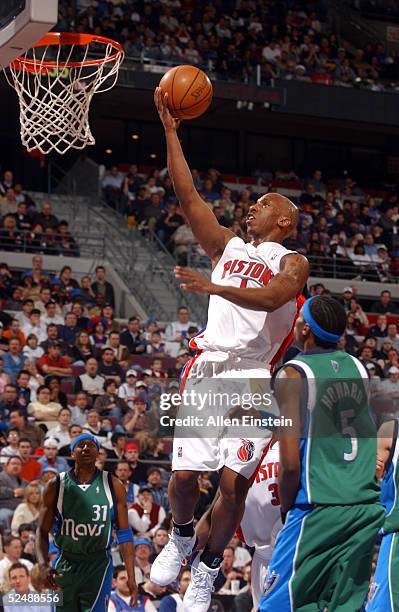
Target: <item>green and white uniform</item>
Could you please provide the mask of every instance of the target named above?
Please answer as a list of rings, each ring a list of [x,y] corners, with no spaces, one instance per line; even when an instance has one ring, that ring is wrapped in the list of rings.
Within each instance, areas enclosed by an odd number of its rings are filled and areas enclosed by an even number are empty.
[[[66,612],[106,612],[112,581],[112,561],[109,552],[113,538],[112,533],[115,520],[115,497],[113,491],[111,474],[105,471],[97,470],[89,484],[79,484],[76,480],[73,471],[60,473],[57,479],[56,514],[55,528],[53,532],[55,544],[60,549],[60,554],[55,563],[55,568],[62,576],[56,579],[63,592],[63,605],[59,608]]]
[[[354,612],[361,609],[368,588],[374,544],[383,521],[384,511],[379,502],[379,486],[375,476],[377,444],[375,423],[370,413],[368,399],[368,374],[362,364],[349,354],[335,350],[318,349],[303,353],[285,365],[297,369],[305,383],[301,411],[302,431],[300,445],[301,475],[300,484],[294,506],[287,515],[286,523],[278,536],[266,579],[265,590],[260,606],[261,612],[322,611]]]

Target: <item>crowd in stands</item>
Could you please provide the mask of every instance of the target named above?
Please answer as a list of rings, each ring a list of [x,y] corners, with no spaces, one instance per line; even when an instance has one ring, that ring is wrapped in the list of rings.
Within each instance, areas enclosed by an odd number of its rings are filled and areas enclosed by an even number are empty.
[[[61,6],[61,16],[56,30],[77,31],[111,37],[123,44],[127,57],[138,58],[153,62],[187,63],[200,66],[218,78],[259,83],[259,71],[261,84],[269,84],[276,78],[340,85],[346,87],[357,85],[377,91],[396,86],[387,82],[383,85],[381,79],[395,79],[397,68],[397,58],[389,54],[382,42],[367,44],[364,48],[353,49],[348,42],[339,38],[330,27],[331,20],[327,18],[328,2],[257,0],[222,0],[218,2],[201,2],[197,0],[161,0],[149,3],[143,0],[108,1],[98,0],[77,0],[77,11],[66,1]]]
[[[330,182],[325,181],[321,171],[317,170],[306,180],[299,179],[294,172],[270,174],[261,170],[256,171],[258,185],[251,185],[239,190],[237,186],[223,180],[222,174],[213,168],[201,175],[195,168],[191,170],[195,186],[223,226],[228,227],[241,237],[245,237],[246,226],[245,219],[250,205],[268,189],[276,189],[287,194],[301,209],[299,228],[285,243],[287,247],[307,255],[311,260],[313,276],[336,277],[381,282],[395,282],[399,277],[399,237],[398,228],[399,214],[398,193],[394,189],[378,196],[364,190],[350,177]],[[129,225],[155,232],[159,239],[174,255],[180,265],[208,265],[208,261],[183,217],[174,193],[172,184],[166,169],[153,171],[147,175],[140,174],[136,165],[131,165],[126,173],[120,172],[117,166],[113,166],[103,179],[102,184],[104,197],[108,204],[127,215]]]
[[[74,257],[79,256],[79,249],[75,240],[69,231],[68,222],[57,218],[53,213],[50,202],[44,202],[39,209],[33,199],[23,191],[22,185],[16,182],[12,171],[6,169],[0,182],[0,249],[6,251],[40,253],[46,255],[58,255]]]

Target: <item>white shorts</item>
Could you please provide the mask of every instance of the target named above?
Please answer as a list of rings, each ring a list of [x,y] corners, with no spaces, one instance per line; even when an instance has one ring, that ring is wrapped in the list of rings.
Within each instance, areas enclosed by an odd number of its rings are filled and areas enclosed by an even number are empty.
[[[179,435],[183,431],[176,427],[173,448],[172,471],[217,471],[225,466],[249,479],[253,477],[260,462],[271,436],[271,432],[267,429],[259,430],[259,435],[250,438],[246,437],[229,437],[225,427],[221,426],[218,430],[213,427],[208,429],[209,438],[206,429],[196,437],[186,437]],[[230,357],[224,353],[207,351],[197,356],[191,366],[187,381],[187,388],[191,382],[200,387],[202,379],[229,379],[228,385],[221,380],[217,391],[224,393],[228,387],[230,394],[234,385],[247,386],[246,379],[270,379],[269,369],[262,363]],[[213,409],[208,407],[208,413],[212,413]]]

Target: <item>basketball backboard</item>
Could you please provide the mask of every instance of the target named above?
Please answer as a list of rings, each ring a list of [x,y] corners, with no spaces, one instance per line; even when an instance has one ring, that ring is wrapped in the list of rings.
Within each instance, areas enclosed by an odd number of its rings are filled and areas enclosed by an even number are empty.
[[[58,0],[0,0],[0,68],[6,67],[18,56],[31,47],[35,43],[45,34],[52,29],[57,22],[58,14]]]

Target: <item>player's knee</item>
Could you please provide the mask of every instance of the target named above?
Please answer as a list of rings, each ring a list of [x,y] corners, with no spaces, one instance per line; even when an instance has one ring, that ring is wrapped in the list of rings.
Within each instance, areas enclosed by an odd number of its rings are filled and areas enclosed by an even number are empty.
[[[193,472],[185,471],[179,471],[173,473],[173,483],[175,487],[177,492],[182,495],[193,493],[196,490],[198,474]]]

